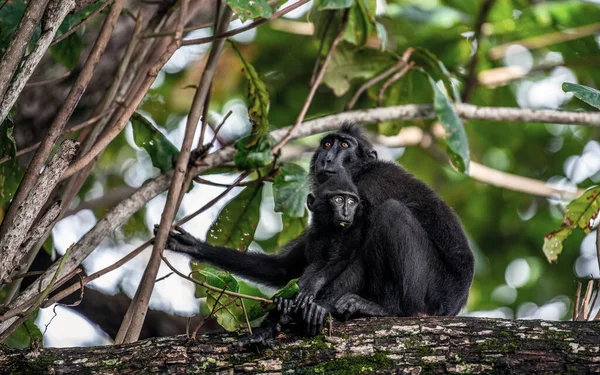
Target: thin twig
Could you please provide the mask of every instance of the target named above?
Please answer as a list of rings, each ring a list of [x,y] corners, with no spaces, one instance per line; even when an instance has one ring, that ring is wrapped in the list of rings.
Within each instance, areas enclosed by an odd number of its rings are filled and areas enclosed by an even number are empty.
[[[482,27],[486,20],[494,1],[495,0],[485,0],[481,6],[478,18],[474,26],[474,31],[473,42],[474,48],[472,52],[472,56],[467,69],[467,74],[465,80],[464,88],[461,96],[464,102],[469,102],[477,82],[477,77],[476,72],[479,59],[479,47],[481,44]]]
[[[593,310],[596,305],[597,300],[600,293],[600,281],[597,282],[597,287],[596,292],[594,295],[594,297],[590,305],[588,314],[586,315],[585,320],[588,321],[590,320]],[[591,280],[592,282],[596,280]]]
[[[589,280],[587,285],[586,290],[584,297],[582,301],[582,306],[581,313],[578,320],[586,320],[586,317],[588,314],[589,303],[593,289],[593,285],[594,281],[593,280]]]
[[[50,45],[51,47],[59,43],[70,35],[76,31],[86,23],[94,16],[102,11],[105,7],[109,5],[113,1],[105,1],[95,10],[66,32],[59,37],[54,39]]]
[[[256,301],[266,303],[273,303],[272,300],[260,297],[248,295],[243,294],[227,290],[217,287],[211,285],[207,283],[196,280],[195,279],[184,274],[176,269],[163,255],[162,259],[169,268],[179,276],[198,285],[210,290],[217,292],[223,292],[223,293],[234,297],[238,297]],[[191,273],[200,272],[198,271],[194,271]]]
[[[578,284],[575,299],[573,317],[573,321],[577,321],[578,320],[579,310],[579,305],[581,293],[582,283],[578,281],[577,284]]]
[[[299,0],[299,1],[279,11],[274,13],[271,17],[262,19],[255,21],[248,25],[232,30],[226,32],[222,32],[212,36],[203,38],[184,40],[182,44],[183,46],[190,45],[203,44],[226,38],[236,35],[254,28],[262,24],[286,14],[295,9],[306,3],[311,0]]]
[[[65,129],[61,132],[61,136],[63,136],[75,132],[93,124],[109,114],[113,109],[112,107],[107,110],[87,120],[72,127]],[[26,154],[35,150],[40,146],[41,142],[38,142],[25,148],[21,149],[16,152],[16,157]],[[11,159],[8,155],[0,159],[0,164],[1,164]]]
[[[50,79],[34,82],[29,82],[25,84],[25,87],[30,88],[34,87],[38,87],[52,84],[60,82],[71,76],[72,72],[73,71],[69,71],[67,72],[61,76],[56,78]]]
[[[248,316],[243,298],[240,298],[240,300],[243,311],[245,318],[245,319],[249,333],[249,335],[252,335],[252,330]]]
[[[411,61],[411,62],[405,65],[401,70],[396,73],[385,82],[380,89],[378,93],[378,98],[377,100],[378,106],[382,106],[383,96],[388,87],[392,84],[397,81],[401,78],[414,66],[414,62]]]
[[[194,97],[188,118],[183,143],[174,170],[170,187],[168,192],[167,199],[161,218],[151,256],[135,295],[130,305],[131,315],[131,321],[128,327],[122,325],[119,331],[127,330],[122,342],[128,343],[136,341],[139,337],[158,270],[160,266],[160,261],[167,239],[169,229],[178,208],[178,204],[181,200],[182,187],[186,177],[185,172],[189,164],[193,140],[203,108],[208,89],[216,70],[217,61],[223,49],[224,39],[212,45],[206,65]],[[177,48],[181,44],[182,33],[187,6],[187,0],[181,0],[180,15],[175,38]],[[232,14],[231,7],[225,7],[218,30],[224,30],[228,27]]]
[[[318,87],[322,80],[326,69],[338,44],[342,38],[348,22],[349,14],[349,10],[345,10],[342,18],[342,22],[338,33],[333,41],[325,58],[315,81],[311,87],[303,106],[297,118],[295,123],[289,131],[287,135],[282,138],[273,148],[271,153],[274,155],[291,139],[296,128],[302,123]]]
[[[325,28],[321,37],[319,47],[317,54],[317,58],[314,65],[309,85],[313,86],[318,72],[319,67],[323,49],[325,44],[325,40],[332,22],[335,15],[335,11],[330,11],[328,19]]]
[[[164,276],[157,279],[156,279],[155,283],[157,283],[165,279],[166,279],[174,274],[174,272],[171,272],[169,273]]]
[[[353,108],[360,97],[365,91],[401,68],[407,64],[404,61],[400,60],[390,68],[378,75],[364,83],[356,92],[346,106],[347,111]]]

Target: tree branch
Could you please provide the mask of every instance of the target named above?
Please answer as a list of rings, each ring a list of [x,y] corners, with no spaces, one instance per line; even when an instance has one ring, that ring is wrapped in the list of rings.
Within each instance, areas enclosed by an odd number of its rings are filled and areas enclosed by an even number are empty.
[[[563,322],[532,320],[511,320],[457,317],[405,318],[385,317],[353,320],[345,323],[333,322],[333,333],[308,339],[287,330],[280,334],[273,349],[257,354],[256,350],[235,348],[230,343],[239,338],[237,333],[199,335],[195,344],[184,336],[155,338],[130,344],[87,348],[56,348],[29,350],[18,350],[0,347],[0,367],[11,373],[29,373],[33,372],[63,374],[84,372],[93,374],[108,373],[223,373],[230,374],[253,373],[315,373],[338,374],[377,373],[468,373],[472,374],[509,373],[533,374],[568,373],[587,374],[600,370],[597,351],[600,340],[600,323]]]
[[[61,147],[48,165],[41,174],[36,184],[16,212],[14,220],[7,227],[7,231],[0,241],[0,257],[2,260],[0,263],[0,285],[15,269],[27,252],[20,251],[20,247],[23,243],[25,239],[40,211],[45,204],[53,189],[59,181],[62,174],[67,168],[75,156],[79,145],[77,141],[67,140],[62,143]]]
[[[25,52],[25,51],[42,16],[49,0],[32,0],[27,5],[27,7],[11,40],[0,62],[0,89],[0,98],[3,98],[7,87]],[[2,117],[0,117],[1,122]]]
[[[74,9],[75,5],[75,0],[51,0],[45,10],[42,20],[42,28],[40,36],[36,44],[31,51],[23,61],[18,73],[16,74],[9,87],[3,93],[1,97],[0,112],[0,123],[2,123],[15,103],[32,74],[46,52],[60,25],[68,13]],[[4,76],[4,69],[2,71]]]

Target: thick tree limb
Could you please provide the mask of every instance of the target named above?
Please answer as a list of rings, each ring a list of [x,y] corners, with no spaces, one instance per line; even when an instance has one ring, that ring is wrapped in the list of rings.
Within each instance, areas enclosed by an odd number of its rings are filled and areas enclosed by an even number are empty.
[[[70,259],[66,261],[60,276],[62,277],[75,269],[96,247],[108,234],[121,225],[151,199],[166,190],[170,183],[172,172],[167,172],[150,180],[129,197],[117,205],[88,232],[71,250]],[[344,121],[352,121],[358,124],[376,123],[380,121],[434,118],[435,114],[431,105],[405,105],[399,106],[345,112],[304,122],[293,134],[293,138],[300,138],[339,128]],[[552,122],[600,126],[600,113],[522,110],[513,108],[491,107],[480,107],[464,104],[460,104],[455,106],[462,118],[475,118],[493,121],[529,121]],[[37,294],[39,290],[46,287],[55,271],[57,264],[55,263],[50,269],[15,299],[9,308],[20,305]],[[197,174],[232,160],[234,149],[230,146],[211,154],[203,161],[203,165],[195,167],[191,173]],[[277,141],[288,133],[289,128],[282,128],[271,133]],[[6,329],[13,321],[7,320],[0,323],[0,332]]]
[[[132,374],[165,373],[315,373],[338,374],[381,373],[421,374],[426,373],[509,373],[532,374],[569,373],[585,374],[600,371],[600,322],[564,322],[529,320],[520,321],[461,317],[441,318],[381,318],[361,319],[343,323],[333,323],[333,336],[321,335],[307,340],[287,331],[278,337],[274,348],[258,353],[254,350],[243,350],[229,345],[238,335],[234,333],[199,336],[196,344],[181,336],[151,339],[130,344],[88,348],[45,349],[29,351],[0,348],[0,368],[13,373],[27,373],[35,369],[39,372],[58,374],[86,373],[91,374],[122,373]]]
[[[11,223],[5,234],[0,241],[0,279],[0,283],[9,276],[27,253],[21,250],[20,246],[24,242],[31,227],[55,186],[59,181],[62,174],[67,168],[75,156],[79,145],[78,142],[71,140],[66,140],[62,144],[58,152],[56,153],[47,167],[41,174],[36,184],[22,204],[17,208],[15,218]]]

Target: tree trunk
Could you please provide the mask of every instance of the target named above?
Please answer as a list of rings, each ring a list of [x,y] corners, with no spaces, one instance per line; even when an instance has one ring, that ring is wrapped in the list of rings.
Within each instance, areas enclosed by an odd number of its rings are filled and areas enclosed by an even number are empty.
[[[328,333],[312,338],[302,338],[287,330],[278,336],[274,348],[262,351],[235,348],[229,344],[238,336],[230,333],[200,336],[195,344],[183,336],[149,339],[126,345],[81,348],[45,349],[23,351],[0,347],[0,372],[24,374],[35,373],[65,374],[210,373],[329,373],[333,374],[390,373],[425,374],[429,373],[572,374],[600,373],[600,322],[565,322],[524,320],[520,321],[457,317],[437,318],[381,318],[359,319],[344,323],[334,323],[332,337]]]

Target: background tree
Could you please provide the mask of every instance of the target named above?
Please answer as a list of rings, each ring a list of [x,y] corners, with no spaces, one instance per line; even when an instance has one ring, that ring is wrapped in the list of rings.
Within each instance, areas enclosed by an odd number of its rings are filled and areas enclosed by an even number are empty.
[[[209,316],[228,330],[237,329],[262,316],[273,292],[200,265],[189,266],[186,258],[163,251],[167,231],[176,222],[213,244],[270,252],[302,231],[309,217],[303,203],[307,194],[306,167],[317,138],[310,135],[337,128],[346,119],[365,125],[382,158],[394,159],[437,190],[462,218],[477,257],[476,276],[465,313],[479,316],[558,319],[595,317],[596,289],[590,283],[573,303],[576,277],[598,277],[596,218],[600,204],[600,161],[598,94],[599,24],[600,6],[592,2],[492,0],[465,2],[444,0],[418,1],[331,0],[309,1],[161,1],[157,2],[17,0],[0,4],[0,81],[1,159],[0,294],[5,302],[0,317],[0,339],[13,346],[27,346],[42,335],[33,323],[41,307],[68,303],[102,328],[115,343],[185,332],[188,320],[173,314],[197,315],[187,331],[218,329],[214,323],[203,324]],[[150,247],[151,228],[160,222],[158,236]],[[43,328],[53,313],[37,323]],[[45,338],[51,343],[52,323]],[[81,344],[99,342],[98,336]]]

